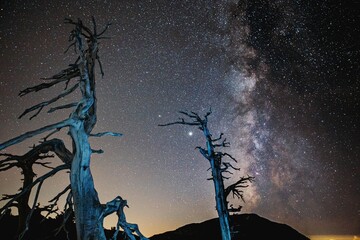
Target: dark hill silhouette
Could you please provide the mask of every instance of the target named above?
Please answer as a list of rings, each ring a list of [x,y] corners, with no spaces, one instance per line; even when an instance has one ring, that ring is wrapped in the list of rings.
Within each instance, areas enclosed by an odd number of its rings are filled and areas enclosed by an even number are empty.
[[[39,212],[35,210],[29,225],[29,229],[26,233],[23,238],[25,240],[60,240],[67,239],[66,233],[63,229],[56,235],[60,226],[62,225],[63,221],[63,216],[61,215],[56,218],[44,218]],[[18,216],[10,215],[12,214],[8,213],[1,218],[0,223],[0,239],[9,240],[17,239],[16,237],[18,222]],[[76,231],[74,222],[70,221],[66,225],[69,235],[70,239],[76,239]]]
[[[287,225],[274,222],[254,214],[242,214],[231,216],[231,221],[234,227],[233,228],[234,235],[232,240],[262,240],[266,239],[287,240],[308,240],[310,239],[301,234],[294,229]],[[152,236],[149,240],[221,240],[218,217],[201,223],[194,223],[186,225],[175,230]],[[62,229],[57,236],[55,234],[62,222],[62,216],[55,218],[50,218],[46,219],[40,214],[35,212],[30,223],[30,228],[24,239],[29,240],[66,240],[66,234]],[[18,217],[10,214],[5,214],[0,221],[0,239],[9,240],[15,239],[18,221]],[[71,222],[66,226],[69,231],[69,236],[71,240],[76,240],[75,222]],[[114,229],[110,230],[105,230],[106,235],[109,240],[113,236]],[[123,236],[120,232],[117,240],[124,240]]]
[[[231,216],[231,221],[233,225],[233,229],[234,235],[232,236],[233,240],[262,240],[266,239],[287,240],[310,240],[308,238],[289,226],[285,224],[276,223],[255,214],[242,214]],[[155,235],[149,239],[153,240],[221,240],[219,225],[219,220],[216,218],[204,222],[186,225],[175,230],[156,235]]]
[[[23,240],[67,240],[66,231],[62,230],[57,234],[56,234],[63,221],[63,216],[61,215],[56,218],[45,218],[39,213],[35,211],[32,218],[30,222],[29,230],[24,236]],[[16,234],[18,222],[18,216],[14,216],[9,213],[3,216],[0,220],[0,240],[13,240],[17,239]],[[76,230],[74,221],[69,221],[66,226],[68,231],[69,239],[72,240],[76,240]],[[111,230],[105,229],[105,234],[108,240],[113,236],[114,229]],[[117,240],[125,240],[124,235],[120,232],[118,235]]]

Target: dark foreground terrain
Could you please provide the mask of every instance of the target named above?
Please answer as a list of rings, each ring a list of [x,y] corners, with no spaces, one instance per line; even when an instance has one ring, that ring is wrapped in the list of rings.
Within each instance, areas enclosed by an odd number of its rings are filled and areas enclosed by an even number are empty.
[[[261,217],[255,214],[241,214],[232,216],[231,217],[231,221],[233,225],[233,240],[263,240],[267,239],[286,240],[310,240],[308,238],[289,226],[284,224],[277,223]],[[172,231],[167,232],[150,237],[151,240],[221,240],[219,225],[218,219],[212,219],[204,222],[189,224]],[[39,240],[51,239],[54,240],[67,240],[65,231],[60,231],[58,235],[55,236],[56,229],[61,225],[62,221],[61,216],[57,219],[45,219],[41,216],[34,216],[33,222],[30,226],[30,230],[24,239]],[[7,215],[0,220],[0,239],[9,240],[14,239],[17,226],[17,216]],[[76,239],[75,227],[73,223],[67,226],[70,240]],[[106,230],[106,234],[108,238],[111,238],[113,230]],[[119,236],[118,240],[124,239],[121,233]]]

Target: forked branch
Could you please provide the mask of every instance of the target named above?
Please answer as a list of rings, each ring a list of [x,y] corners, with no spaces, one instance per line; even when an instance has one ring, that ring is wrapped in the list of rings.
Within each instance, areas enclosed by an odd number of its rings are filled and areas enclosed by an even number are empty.
[[[122,199],[119,195],[116,198],[111,201],[107,203],[102,205],[103,210],[99,217],[98,221],[103,221],[104,218],[111,214],[116,212],[116,213],[118,217],[118,221],[116,226],[116,230],[113,235],[112,240],[116,240],[120,229],[120,226],[124,231],[124,232],[128,238],[132,240],[137,240],[136,239],[133,234],[134,231],[140,238],[140,240],[148,240],[147,238],[143,236],[138,227],[137,224],[133,224],[129,223],[126,221],[126,217],[124,211],[124,207],[129,207],[127,204],[127,200]]]
[[[240,189],[246,188],[250,185],[247,184],[253,182],[255,178],[251,176],[246,176],[248,177],[242,177],[236,182],[228,186],[225,190],[225,197],[227,198],[231,192],[233,195],[233,197],[237,197],[238,199],[242,199],[244,202],[243,191]]]
[[[47,173],[38,178],[31,184],[25,188],[21,190],[22,191],[18,193],[14,195],[13,195],[12,199],[11,199],[1,208],[0,209],[0,215],[1,215],[16,201],[22,196],[29,191],[36,185],[41,183],[41,184],[48,178],[52,176],[58,172],[62,170],[68,169],[70,168],[69,164],[64,164],[56,167]],[[40,191],[40,190],[41,189],[37,190]]]
[[[67,187],[60,192],[53,198],[49,201],[50,204],[43,207],[42,209],[48,213],[45,216],[46,219],[50,214],[55,213],[57,212],[58,208],[58,202],[61,197],[67,192],[72,189],[70,183]]]
[[[134,232],[139,236],[140,240],[148,240],[140,231],[137,224],[127,223],[126,218],[124,211],[124,207],[130,207],[127,205],[127,201],[118,196],[116,199],[118,208],[116,212],[118,217],[118,221],[116,226],[116,230],[112,238],[112,240],[116,240],[119,230],[120,226],[121,227],[126,235],[130,240],[136,240],[135,236],[133,235],[133,231]]]
[[[70,67],[53,76],[49,78],[41,78],[44,80],[53,80],[50,82],[46,83],[42,83],[38,85],[31,87],[29,87],[21,91],[20,90],[19,96],[23,96],[32,92],[37,92],[41,90],[49,88],[59,83],[63,82],[67,82],[71,79],[80,76],[80,72],[78,67],[76,64],[72,64]]]

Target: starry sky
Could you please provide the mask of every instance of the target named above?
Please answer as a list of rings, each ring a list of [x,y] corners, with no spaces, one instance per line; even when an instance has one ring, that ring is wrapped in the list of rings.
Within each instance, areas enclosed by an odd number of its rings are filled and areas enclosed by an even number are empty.
[[[256,177],[255,182],[245,190],[244,212],[252,212],[275,221],[286,223],[305,234],[358,234],[360,227],[360,127],[359,38],[359,4],[354,1],[265,1],[192,1],[159,0],[135,1],[45,1],[41,0],[25,1],[16,0],[0,2],[0,96],[1,142],[25,132],[66,118],[70,112],[42,113],[31,121],[27,118],[16,119],[26,108],[57,95],[62,87],[51,89],[19,98],[17,94],[21,89],[41,83],[40,78],[51,76],[76,60],[75,53],[64,54],[71,26],[62,23],[65,17],[80,18],[88,24],[93,15],[100,27],[112,23],[106,35],[112,38],[101,42],[99,51],[105,74],[103,78],[97,68],[98,123],[94,131],[115,131],[125,134],[120,138],[105,137],[91,140],[93,148],[105,150],[104,154],[93,156],[91,166],[100,200],[104,203],[119,195],[128,200],[130,208],[126,210],[128,221],[138,223],[141,231],[147,236],[173,229],[188,223],[203,221],[216,216],[212,182],[206,180],[210,175],[209,164],[194,148],[205,143],[200,130],[187,126],[160,127],[156,125],[178,119],[178,110],[189,110],[204,114],[211,106],[213,113],[209,118],[209,126],[215,136],[223,132],[231,143],[231,148],[227,149],[237,160],[241,171],[224,183],[228,184],[238,176],[249,174]],[[50,179],[44,186],[40,202],[45,203],[68,184],[68,176],[64,173]],[[21,174],[15,169],[0,174],[0,193],[14,193],[20,186]],[[20,155],[41,138],[37,137],[10,148],[5,151]],[[115,226],[115,215],[106,220],[106,227]],[[61,102],[66,103],[79,98],[77,93]],[[45,170],[38,169],[39,175]],[[66,138],[66,133],[58,136]]]

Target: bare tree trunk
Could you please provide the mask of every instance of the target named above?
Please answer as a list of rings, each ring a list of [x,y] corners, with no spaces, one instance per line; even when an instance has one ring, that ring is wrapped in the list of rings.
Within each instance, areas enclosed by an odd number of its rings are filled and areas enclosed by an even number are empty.
[[[207,141],[206,145],[207,147],[207,153],[208,159],[210,163],[212,172],[212,179],[214,184],[215,192],[216,208],[219,218],[222,240],[231,240],[231,236],[229,220],[229,215],[227,206],[227,202],[224,190],[223,176],[221,170],[221,159],[217,159],[214,149],[213,140],[211,139],[211,135],[207,127],[207,124],[202,125],[203,131]]]
[[[28,191],[17,201],[18,215],[19,218],[18,223],[17,236],[19,236],[23,233],[26,228],[29,214],[31,209],[28,204],[31,192],[32,191]],[[25,165],[22,169],[24,178],[23,182],[23,186],[22,189],[24,189],[29,186],[33,183],[34,173],[31,166],[27,166]]]
[[[72,164],[72,169],[70,177],[71,181],[71,186],[73,197],[77,235],[77,239],[87,239],[100,240],[106,239],[104,233],[102,223],[99,221],[102,210],[98,197],[98,195],[94,187],[94,183],[90,169],[90,163],[91,149],[88,140],[88,136],[85,132],[83,122],[79,121],[74,127],[71,127],[70,132],[74,142],[76,151]]]
[[[77,239],[106,240],[102,224],[100,221],[102,209],[97,193],[95,189],[92,175],[90,169],[90,162],[92,151],[88,139],[96,122],[96,107],[95,84],[94,64],[97,56],[97,51],[96,32],[93,33],[94,37],[88,46],[88,49],[84,49],[85,43],[79,32],[75,36],[76,44],[80,52],[80,61],[78,66],[80,71],[80,89],[82,93],[82,104],[79,104],[71,116],[75,121],[70,127],[70,133],[73,143],[75,151],[71,169],[70,179],[74,205],[77,234]]]
[[[231,240],[231,236],[229,220],[229,215],[227,207],[226,200],[224,193],[224,186],[220,171],[216,169],[214,161],[210,161],[211,165],[215,190],[216,207],[219,218],[220,225],[222,238],[224,240]]]

